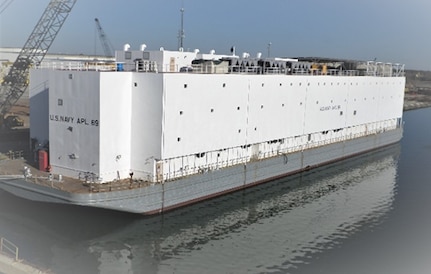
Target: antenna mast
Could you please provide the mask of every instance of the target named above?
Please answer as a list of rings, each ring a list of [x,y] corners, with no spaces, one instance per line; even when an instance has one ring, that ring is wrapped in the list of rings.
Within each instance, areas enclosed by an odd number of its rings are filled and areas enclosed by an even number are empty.
[[[181,15],[181,28],[179,32],[178,41],[179,44],[178,45],[179,49],[183,49],[184,44],[183,44],[185,36],[184,27],[184,11],[185,11],[183,7],[180,9]]]

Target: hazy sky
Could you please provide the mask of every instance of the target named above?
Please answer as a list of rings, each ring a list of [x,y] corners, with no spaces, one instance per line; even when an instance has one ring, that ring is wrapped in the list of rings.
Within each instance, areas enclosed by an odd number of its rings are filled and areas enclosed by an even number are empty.
[[[229,53],[231,46],[236,46],[237,54],[246,51],[253,55],[260,51],[266,56],[269,41],[271,45],[271,56],[315,56],[369,60],[376,59],[384,62],[405,63],[407,68],[431,70],[431,0],[265,0],[219,0],[215,1],[201,0],[78,0],[68,19],[50,49],[50,53],[67,53],[102,54],[103,52],[97,37],[94,18],[98,17],[108,37],[116,49],[121,49],[123,44],[128,43],[137,50],[140,44],[145,43],[148,49],[158,49],[162,46],[166,49],[176,49],[178,44],[177,38],[180,27],[180,7],[184,5],[185,50],[199,48],[201,52],[208,52],[213,48],[218,53]],[[50,0],[14,0],[0,16],[0,47],[22,47],[48,4]],[[6,0],[0,0],[1,5]]]

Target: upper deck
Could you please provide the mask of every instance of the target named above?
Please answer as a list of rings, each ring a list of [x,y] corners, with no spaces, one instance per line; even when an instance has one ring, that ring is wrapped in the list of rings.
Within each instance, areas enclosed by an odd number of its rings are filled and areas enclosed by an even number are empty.
[[[66,70],[116,71],[166,73],[222,74],[240,74],[315,75],[346,76],[365,76],[388,77],[404,77],[404,65],[371,61],[362,61],[335,59],[306,57],[295,58],[263,57],[259,52],[255,57],[251,57],[249,53],[244,53],[240,56],[234,55],[223,55],[217,54],[212,50],[209,54],[200,53],[197,49],[192,52],[180,51],[169,51],[162,48],[157,51],[146,51],[144,46],[138,51],[132,51],[126,46],[123,51],[117,51],[115,61],[109,62],[55,62],[43,63],[42,68],[46,68]]]

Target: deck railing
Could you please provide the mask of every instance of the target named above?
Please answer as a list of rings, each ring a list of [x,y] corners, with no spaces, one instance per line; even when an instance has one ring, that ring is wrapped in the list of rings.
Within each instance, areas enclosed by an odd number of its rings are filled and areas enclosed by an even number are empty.
[[[12,255],[13,259],[14,257],[17,262],[19,258],[19,248],[14,244],[10,241],[2,237],[0,239],[0,252],[8,255]]]

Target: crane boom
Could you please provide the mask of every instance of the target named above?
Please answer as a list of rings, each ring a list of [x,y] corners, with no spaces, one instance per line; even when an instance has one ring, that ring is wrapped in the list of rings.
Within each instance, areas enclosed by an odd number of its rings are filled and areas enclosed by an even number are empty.
[[[112,57],[113,55],[113,47],[112,47],[106,34],[102,28],[99,20],[97,19],[99,18],[95,18],[96,27],[99,34],[100,41],[104,50],[105,54],[105,56]]]
[[[19,99],[28,87],[28,75],[31,64],[39,65],[42,61],[55,38],[73,7],[77,0],[51,0],[25,44],[21,50],[16,60],[5,77],[0,89],[0,112],[1,116],[7,113]]]

